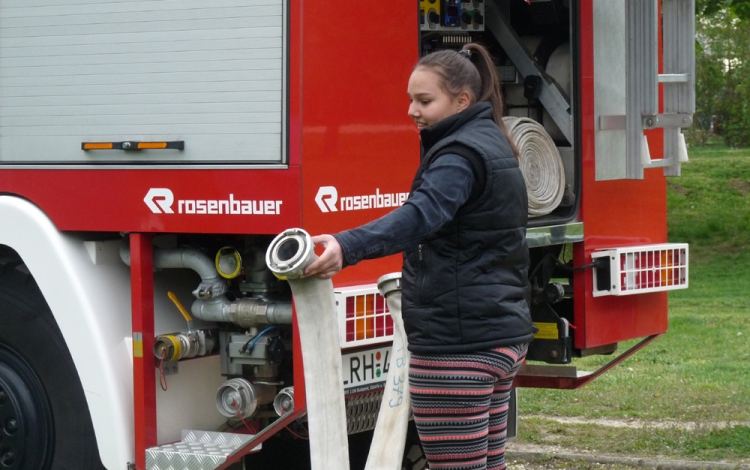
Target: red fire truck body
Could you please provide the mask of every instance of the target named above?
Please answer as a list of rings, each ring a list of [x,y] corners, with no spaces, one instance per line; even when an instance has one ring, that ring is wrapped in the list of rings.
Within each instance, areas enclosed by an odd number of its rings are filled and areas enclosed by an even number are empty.
[[[105,468],[147,468],[146,450],[180,439],[179,429],[214,431],[227,419],[216,412],[213,396],[222,380],[243,375],[260,389],[272,382],[274,395],[293,385],[294,412],[273,420],[271,402],[257,399],[257,411],[246,418],[264,435],[233,453],[216,468],[225,468],[305,414],[305,398],[299,342],[294,324],[278,325],[278,339],[287,345],[281,360],[260,359],[251,373],[226,373],[218,352],[179,362],[179,373],[168,375],[152,352],[161,335],[187,330],[181,317],[165,294],[170,290],[186,303],[198,280],[190,270],[157,270],[157,252],[189,245],[212,260],[231,286],[243,280],[235,295],[289,303],[289,292],[268,282],[252,291],[247,264],[232,277],[219,266],[236,253],[241,258],[283,230],[299,226],[312,234],[335,233],[378,218],[405,202],[419,159],[419,134],[407,114],[406,82],[421,53],[451,45],[447,37],[489,42],[496,60],[519,71],[507,86],[523,85],[522,65],[512,63],[500,29],[536,32],[557,16],[569,45],[572,88],[567,94],[571,124],[566,140],[554,139],[570,160],[567,184],[573,197],[568,206],[529,220],[532,273],[546,284],[535,286],[538,301],[548,283],[557,284],[561,293],[534,321],[540,327],[538,361],[568,365],[572,356],[614,352],[618,342],[638,338],[652,339],[667,331],[667,289],[687,287],[687,247],[667,245],[666,177],[661,166],[608,177],[598,144],[604,132],[631,132],[622,124],[604,124],[611,111],[598,109],[599,86],[624,71],[599,69],[597,21],[610,21],[600,0],[509,1],[441,1],[397,2],[381,9],[367,3],[254,1],[221,1],[221,8],[199,2],[126,2],[124,11],[76,6],[62,1],[9,2],[0,8],[0,93],[0,271],[11,272],[0,279],[0,319],[16,318],[0,335],[0,360],[16,371],[0,374],[0,387],[22,404],[40,407],[50,421],[59,421],[55,378],[35,365],[33,344],[59,341],[75,368],[64,370],[77,383],[91,419],[89,436]],[[383,308],[370,320],[379,303],[372,283],[383,274],[400,270],[401,257],[394,256],[349,267],[333,278],[340,307],[345,373],[372,350],[387,352],[390,331]],[[177,114],[179,100],[221,95],[222,79],[251,93],[280,96],[273,129],[280,148],[268,158],[255,157],[259,131],[222,134],[222,123],[232,121],[233,103],[226,102],[227,118],[211,120],[220,111],[191,108],[198,124]],[[251,52],[273,50],[276,89],[254,91],[252,66],[239,78],[220,65],[202,79],[203,69],[180,68],[181,55],[158,69],[161,35],[139,40],[138,23],[146,22],[166,37],[184,30],[189,36],[171,42],[171,53],[205,54],[204,68],[222,63],[221,48]],[[34,416],[0,405],[0,412],[22,421],[35,440],[19,440],[16,454],[0,449],[8,462],[30,462],[33,448],[40,469],[67,460],[60,448],[66,441],[57,425],[39,432]],[[54,325],[45,331],[19,321],[8,308],[19,270],[31,277]],[[682,126],[640,124],[649,146],[635,157],[678,169],[677,156],[664,155],[668,132]],[[596,376],[534,370],[531,363],[516,385],[575,388]],[[689,115],[692,110],[670,109],[664,91],[671,79],[653,78],[659,104],[654,116]],[[13,388],[11,378],[33,374],[45,397],[39,398]],[[374,375],[357,390],[345,386],[349,402],[370,395],[383,386]],[[34,28],[51,27],[50,41],[67,41],[67,47],[47,52]],[[664,70],[661,28],[657,31],[658,75],[689,75],[689,71]],[[192,88],[181,88],[169,66],[192,74]],[[469,14],[454,27],[443,19],[456,6]],[[157,83],[164,85],[163,97],[152,90],[131,91],[130,84]],[[263,333],[234,325],[229,333],[257,340]],[[238,122],[253,126],[256,107],[236,112]],[[260,29],[251,34],[232,21],[234,12]],[[206,332],[225,329],[225,323],[195,322]],[[94,29],[101,22],[120,38],[107,46],[109,32]],[[35,63],[31,59],[66,55],[61,62]],[[119,256],[122,241],[127,244],[129,268]],[[432,24],[429,16],[435,3],[443,9]],[[193,144],[204,152],[182,160]],[[155,145],[142,150],[124,150],[146,141]],[[50,157],[59,137],[62,158]],[[118,106],[134,120],[117,120]],[[151,112],[167,117],[158,123],[148,121]],[[127,46],[141,41],[146,49],[129,51]],[[257,367],[275,368],[265,380]],[[623,121],[631,111],[622,95]],[[98,54],[87,64],[78,60],[88,54]],[[78,76],[60,87],[53,81]],[[263,19],[279,27],[263,30]],[[525,110],[547,108],[537,101]],[[87,112],[110,103],[111,110]],[[268,42],[269,46],[252,46],[254,40]],[[91,87],[75,96],[74,87]],[[269,332],[265,348],[274,346]]]

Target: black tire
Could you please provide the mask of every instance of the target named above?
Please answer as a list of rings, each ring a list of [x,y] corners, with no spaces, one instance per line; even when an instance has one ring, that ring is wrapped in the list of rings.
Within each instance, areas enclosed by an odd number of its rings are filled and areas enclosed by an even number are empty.
[[[25,265],[0,264],[0,470],[103,470],[99,456],[91,419],[79,377],[65,342],[51,312],[32,277],[25,272]]]

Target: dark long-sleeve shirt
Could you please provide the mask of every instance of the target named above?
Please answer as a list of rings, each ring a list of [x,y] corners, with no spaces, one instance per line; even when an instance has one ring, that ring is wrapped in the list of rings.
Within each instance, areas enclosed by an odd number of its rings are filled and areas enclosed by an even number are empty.
[[[437,158],[423,174],[423,182],[403,205],[380,218],[354,229],[344,231],[334,235],[342,248],[344,256],[344,267],[353,265],[364,259],[373,259],[401,252],[411,247],[416,247],[423,239],[439,230],[444,224],[453,219],[458,210],[470,198],[475,178],[471,164],[466,158],[453,154],[446,154]]]

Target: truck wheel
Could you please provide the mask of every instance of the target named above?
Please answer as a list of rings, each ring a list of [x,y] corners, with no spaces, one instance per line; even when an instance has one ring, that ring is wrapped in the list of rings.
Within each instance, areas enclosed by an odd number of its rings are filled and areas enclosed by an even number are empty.
[[[408,425],[404,453],[401,470],[426,470],[428,467],[427,460],[420,442],[414,421],[410,420]]]
[[[95,470],[103,469],[98,453],[93,427],[82,387],[72,359],[54,318],[32,277],[24,272],[25,266],[0,265],[0,363],[0,468],[4,470]]]

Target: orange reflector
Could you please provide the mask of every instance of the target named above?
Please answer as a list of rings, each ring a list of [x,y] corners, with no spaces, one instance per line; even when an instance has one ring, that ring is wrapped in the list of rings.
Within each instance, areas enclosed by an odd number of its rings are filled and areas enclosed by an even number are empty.
[[[84,143],[82,146],[84,151],[85,150],[109,150],[113,148],[113,143]]]
[[[594,267],[594,278],[595,286],[593,292],[594,297],[606,295],[625,295],[657,292],[687,288],[689,271],[688,256],[688,244],[664,243],[660,244],[618,248],[598,251],[591,254],[593,260],[602,260],[599,265]]]
[[[344,316],[346,343],[389,337],[393,334],[393,321],[389,313],[385,299],[379,293],[362,293],[358,293],[346,297]]]
[[[184,141],[160,142],[149,142],[127,141],[121,142],[82,142],[82,150],[113,150],[135,151],[147,149],[167,149],[184,150]]]
[[[166,149],[167,147],[167,142],[140,142],[136,145],[138,149]]]

